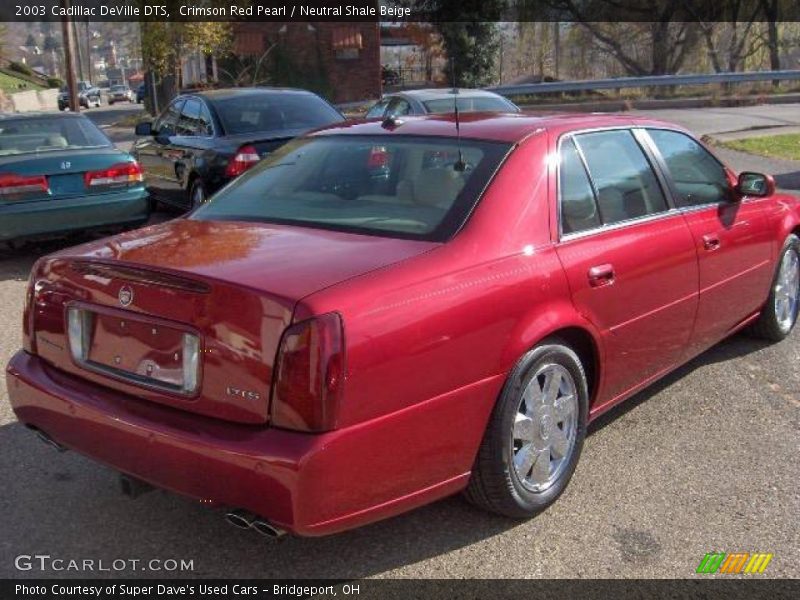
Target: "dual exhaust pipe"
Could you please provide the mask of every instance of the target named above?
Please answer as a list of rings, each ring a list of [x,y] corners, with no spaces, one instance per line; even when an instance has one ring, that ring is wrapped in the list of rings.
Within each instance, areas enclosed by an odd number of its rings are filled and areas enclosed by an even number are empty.
[[[241,509],[235,509],[226,513],[225,518],[228,523],[240,529],[254,529],[259,533],[266,537],[275,538],[279,538],[285,535],[286,531],[271,524],[264,519],[248,511]]]
[[[235,509],[226,513],[225,517],[228,523],[240,529],[254,529],[264,536],[276,539],[285,535],[286,531],[273,525],[261,517],[243,509]],[[122,474],[120,478],[121,489],[123,494],[132,498],[136,498],[154,489],[150,484],[127,475]],[[68,449],[57,442],[43,431],[32,426],[28,426],[42,442],[60,452],[64,452]]]

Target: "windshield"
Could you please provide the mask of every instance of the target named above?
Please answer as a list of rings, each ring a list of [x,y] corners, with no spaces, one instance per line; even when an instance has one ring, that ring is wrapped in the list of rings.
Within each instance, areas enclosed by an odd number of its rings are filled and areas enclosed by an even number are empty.
[[[0,120],[0,156],[16,155],[30,153],[86,148],[109,147],[111,143],[105,135],[90,121],[83,117],[42,117]]]
[[[443,241],[455,233],[474,206],[499,164],[510,148],[510,144],[472,140],[461,140],[462,168],[458,168],[459,149],[455,139],[411,136],[378,136],[332,135],[297,139],[284,146],[214,196],[211,201],[193,213],[191,218],[202,220],[236,220],[294,224],[322,228],[437,241]]]
[[[113,86],[110,88],[112,92],[123,92],[128,90],[127,86],[117,85],[118,86]]]
[[[233,135],[258,131],[267,131],[289,129],[314,129],[345,120],[337,111],[323,100],[311,94],[283,93],[245,94],[214,101],[214,105],[227,135]]]
[[[457,101],[459,112],[519,112],[519,108],[506,99],[499,97],[479,97],[459,96]],[[447,98],[443,99],[431,100],[423,103],[430,114],[454,113],[454,105],[453,98]]]

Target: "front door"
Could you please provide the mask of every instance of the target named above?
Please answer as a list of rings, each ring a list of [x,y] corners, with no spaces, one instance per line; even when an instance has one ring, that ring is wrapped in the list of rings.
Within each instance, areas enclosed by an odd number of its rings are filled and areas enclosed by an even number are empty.
[[[720,162],[698,142],[684,133],[661,129],[648,129],[648,133],[670,176],[675,202],[681,209],[693,236],[699,262],[699,306],[690,353],[696,353],[719,341],[736,326],[759,309],[766,299],[772,275],[771,262],[771,238],[768,231],[763,204],[769,200],[758,198],[748,198],[737,200],[733,192],[734,178]]]
[[[163,201],[169,201],[170,194],[175,184],[175,175],[173,171],[173,165],[169,158],[168,150],[175,133],[184,99],[180,97],[171,103],[153,123],[153,136],[137,142],[135,148],[135,156],[142,166],[148,191],[155,197]]]
[[[697,305],[697,260],[692,236],[681,214],[671,206],[647,155],[630,129],[618,129],[574,135],[561,139],[559,177],[560,238],[557,251],[568,278],[574,305],[601,333],[605,355],[600,394],[607,404],[614,402],[673,366],[679,361],[689,340]]]

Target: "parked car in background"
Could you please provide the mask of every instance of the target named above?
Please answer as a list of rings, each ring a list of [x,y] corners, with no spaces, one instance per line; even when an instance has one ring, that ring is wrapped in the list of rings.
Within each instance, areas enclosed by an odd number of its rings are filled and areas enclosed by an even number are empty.
[[[508,99],[493,92],[476,89],[449,89],[433,89],[411,90],[388,94],[369,109],[366,119],[385,118],[389,116],[398,116],[453,113],[457,102],[459,112],[484,112],[519,113],[521,109]]]
[[[37,236],[95,229],[115,229],[143,224],[149,217],[149,203],[140,166],[130,155],[115,148],[109,139],[85,116],[78,114],[29,114],[0,116],[0,242]]]
[[[775,193],[773,178],[759,173],[733,173],[688,132],[663,121],[623,116],[565,115],[550,117],[475,114],[461,116],[460,133],[453,116],[404,119],[401,123],[361,122],[336,126],[287,143],[186,217],[52,255],[38,263],[31,274],[21,350],[8,365],[8,393],[17,418],[56,446],[72,448],[143,481],[230,508],[229,522],[270,535],[332,533],[391,516],[460,491],[480,507],[514,518],[530,517],[556,501],[576,469],[588,422],[744,326],[771,342],[786,338],[796,324],[800,289],[800,199]],[[635,447],[659,461],[661,452],[642,439]],[[624,493],[624,482],[608,481],[615,494]],[[704,457],[685,458],[701,467]]]
[[[140,123],[136,128],[136,134],[142,137],[133,146],[132,153],[143,167],[147,186],[156,201],[183,209],[199,206],[213,193],[288,141],[313,129],[344,121],[344,116],[325,100],[308,91],[279,88],[235,88],[206,91],[182,95],[173,100],[155,121]]]
[[[143,103],[146,96],[146,87],[144,83],[141,83],[136,90],[136,103],[139,104]]]
[[[101,106],[101,92],[99,88],[86,81],[77,81],[79,105],[85,108],[96,107]],[[68,86],[63,86],[59,93],[57,101],[59,110],[64,112],[69,106],[69,91]]]
[[[108,94],[108,102],[111,106],[116,102],[123,102],[134,103],[134,92],[126,85],[112,85]]]

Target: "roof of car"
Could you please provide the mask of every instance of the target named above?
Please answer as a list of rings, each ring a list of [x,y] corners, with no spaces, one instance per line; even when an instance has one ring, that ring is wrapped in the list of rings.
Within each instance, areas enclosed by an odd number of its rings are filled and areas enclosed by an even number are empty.
[[[648,118],[625,115],[586,113],[552,113],[548,114],[471,112],[461,114],[459,120],[460,135],[464,138],[517,143],[537,132],[547,130],[562,132],[606,127],[643,125],[682,129],[669,123]],[[314,135],[409,135],[456,137],[456,121],[453,113],[436,115],[399,117],[392,122],[376,120],[349,121],[317,131]]]
[[[496,93],[480,89],[462,88],[455,90],[452,88],[427,88],[429,89],[407,90],[399,92],[387,94],[389,96],[402,95],[414,98],[420,101],[426,101],[452,98],[454,93],[472,98],[487,97],[495,98],[499,96]]]
[[[201,96],[211,100],[222,100],[234,97],[239,97],[267,93],[293,93],[307,95],[314,93],[296,88],[272,87],[247,87],[245,88],[230,88],[199,90],[186,90],[182,95],[192,95]]]

